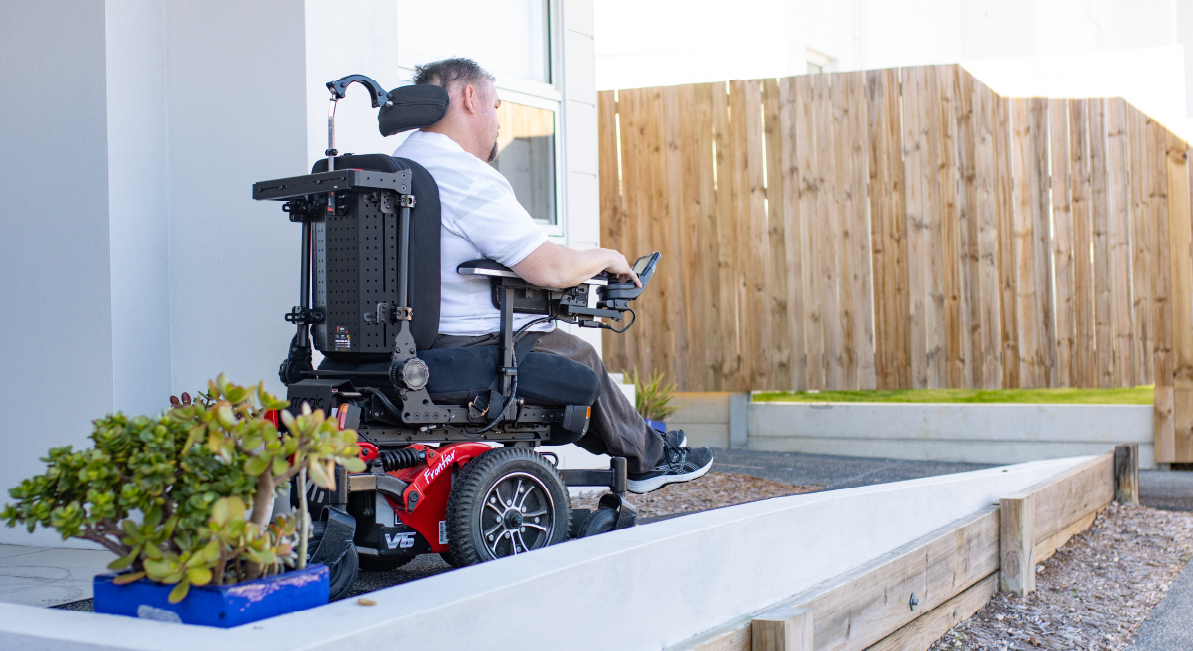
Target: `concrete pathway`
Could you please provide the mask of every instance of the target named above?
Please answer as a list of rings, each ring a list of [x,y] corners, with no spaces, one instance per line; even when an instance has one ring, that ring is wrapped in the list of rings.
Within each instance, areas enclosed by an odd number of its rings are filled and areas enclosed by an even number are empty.
[[[47,607],[91,598],[93,576],[106,570],[106,565],[116,558],[107,550],[64,549],[0,544],[0,601],[27,605]]]
[[[715,448],[714,453],[715,462],[712,471],[744,474],[792,485],[821,485],[827,490],[856,487],[971,471],[991,467],[987,464],[929,461],[916,461],[747,450]]]
[[[1164,651],[1193,649],[1193,603],[1193,564],[1189,564],[1174,582],[1165,596],[1141,626],[1137,633],[1134,641],[1127,651]]]
[[[1182,511],[1193,511],[1193,472],[1187,471],[1140,471],[1140,500],[1142,504],[1155,508]]]

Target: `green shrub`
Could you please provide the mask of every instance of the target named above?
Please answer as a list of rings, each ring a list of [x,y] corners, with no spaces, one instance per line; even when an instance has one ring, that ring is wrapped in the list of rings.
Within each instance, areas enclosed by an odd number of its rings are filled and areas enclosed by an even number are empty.
[[[365,468],[359,459],[356,432],[341,429],[320,410],[312,412],[306,404],[297,418],[284,409],[288,403],[266,392],[262,384],[248,388],[229,383],[222,373],[194,403],[186,399],[157,417],[109,415],[94,422],[91,447],[77,451],[68,446],[49,450],[46,473],[25,480],[8,492],[17,502],[6,505],[1,516],[11,528],[21,523],[31,532],[38,525],[55,529],[65,538],[78,538],[96,542],[119,556],[108,568],[129,571],[116,578],[120,584],[142,579],[176,585],[169,598],[174,604],[186,597],[190,585],[231,584],[284,572],[285,566],[303,565],[305,549],[296,549],[296,527],[299,513],[269,520],[276,491],[301,471],[323,488],[334,488],[335,464],[357,473]],[[279,409],[286,430],[280,431],[264,416],[267,409]],[[305,548],[305,527],[298,545]]]
[[[651,376],[649,381],[642,381],[635,368],[631,376],[631,380],[636,390],[636,409],[643,418],[653,420],[664,421],[677,411],[677,407],[671,405],[670,402],[674,395],[676,387],[675,383],[663,384],[664,375],[656,370]]]

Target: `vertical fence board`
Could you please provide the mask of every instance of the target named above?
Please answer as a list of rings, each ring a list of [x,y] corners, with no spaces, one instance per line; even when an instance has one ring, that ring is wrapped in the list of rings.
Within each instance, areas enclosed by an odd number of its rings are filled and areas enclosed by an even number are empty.
[[[920,67],[903,69],[904,121],[904,140],[906,168],[906,210],[907,220],[912,378],[914,388],[941,388],[947,386],[946,373],[944,295],[943,285],[940,187],[939,132],[938,80],[933,68]]]
[[[1078,99],[1069,101],[1069,142],[1071,162],[1070,169],[1073,256],[1073,307],[1075,335],[1073,353],[1074,386],[1090,388],[1098,386],[1094,318],[1094,270],[1092,256],[1093,223],[1092,217],[1089,137],[1089,105],[1092,100]]]
[[[1128,116],[1129,133],[1128,138],[1130,179],[1131,257],[1131,270],[1133,325],[1134,336],[1132,354],[1135,384],[1145,385],[1153,382],[1152,336],[1153,330],[1151,280],[1151,244],[1154,234],[1149,218],[1146,134],[1146,115],[1129,105]]]
[[[981,323],[981,288],[979,264],[979,231],[977,222],[976,151],[974,77],[958,66],[956,91],[954,96],[957,158],[959,232],[961,247],[959,262],[961,266],[961,307],[964,327],[962,334],[962,355],[965,363],[964,388],[974,388],[983,386],[983,363]]]
[[[962,238],[962,217],[960,213],[956,110],[955,98],[957,66],[940,66],[935,68],[938,97],[938,177],[940,190],[941,261],[945,351],[945,383],[949,388],[961,388],[965,386],[966,364],[963,334],[966,328],[963,300],[962,258],[964,249]]]
[[[1167,185],[1171,287],[1171,302],[1173,345],[1173,411],[1174,433],[1172,446],[1174,454],[1170,462],[1193,462],[1193,256],[1193,225],[1190,214],[1190,190],[1187,143],[1168,132],[1167,141]]]
[[[762,123],[762,104],[761,83],[757,81],[732,81],[731,86],[731,123],[737,149],[736,171],[739,175],[735,205],[739,235],[736,239],[740,288],[738,322],[742,387],[770,386],[769,355],[758,356],[754,351],[771,351],[770,314],[765,276],[769,263],[769,246],[767,242],[767,224]]]
[[[821,239],[815,249],[816,281],[823,315],[822,327],[824,335],[825,388],[832,390],[846,389],[844,361],[844,331],[841,306],[838,290],[840,271],[838,257],[841,235],[836,211],[838,179],[836,173],[835,141],[837,134],[832,103],[830,75],[821,74],[813,76],[813,108],[819,130],[816,135],[818,192],[816,213],[817,227]]]
[[[707,182],[709,197],[712,191],[711,173],[707,179],[702,178],[701,169],[707,169],[711,161],[711,148],[700,147],[709,140],[700,136],[696,85],[689,84],[675,87],[675,115],[668,117],[676,120],[678,127],[677,152],[680,178],[677,184],[681,193],[679,198],[680,212],[672,227],[676,228],[677,266],[675,271],[682,300],[680,311],[683,319],[686,345],[686,374],[681,376],[678,370],[671,376],[674,382],[681,378],[688,391],[708,391],[708,384],[705,341],[706,337],[704,314],[706,310],[708,286],[703,283],[706,267],[702,262],[700,235],[704,210],[705,192],[703,184]],[[677,189],[672,188],[673,197]]]
[[[1106,145],[1107,127],[1104,101],[1100,99],[1089,100],[1091,193],[1091,210],[1093,233],[1093,256],[1095,308],[1094,315],[1097,387],[1108,388],[1114,386],[1113,325],[1109,228],[1110,222],[1109,186]]]
[[[665,158],[667,144],[662,87],[646,88],[646,135],[642,171],[649,185],[645,207],[634,218],[639,227],[639,246],[666,249],[666,223],[669,210],[668,182]],[[638,335],[645,341],[646,356],[645,373],[671,369],[673,361],[672,341],[663,325],[671,320],[667,309],[671,299],[668,283],[663,281],[650,304],[638,308],[643,327]]]
[[[1051,349],[1054,343],[1051,326],[1051,281],[1048,260],[1049,256],[1046,194],[1048,181],[1044,167],[1047,137],[1042,128],[1046,123],[1044,114],[1045,100],[1031,99],[1011,99],[1014,146],[1014,246],[1016,295],[1019,318],[1019,340],[1021,360],[1021,386],[1028,388],[1051,386]]]
[[[1073,280],[1072,219],[1070,200],[1071,185],[1069,167],[1071,161],[1068,139],[1068,100],[1052,99],[1049,108],[1049,120],[1050,154],[1054,234],[1053,239],[1053,260],[1055,279],[1056,329],[1056,362],[1057,382],[1059,386],[1073,386],[1073,346],[1075,336],[1073,306]]]
[[[1149,119],[1146,124],[1149,191],[1149,220],[1156,236],[1152,242],[1152,282],[1154,334],[1153,338],[1154,408],[1154,438],[1156,459],[1163,464],[1175,461],[1175,430],[1173,398],[1174,375],[1171,260],[1170,260],[1167,150],[1168,146],[1167,130],[1160,123]]]
[[[911,388],[908,312],[906,217],[904,210],[904,172],[900,133],[898,68],[867,72],[867,102],[868,106],[871,240],[873,259],[876,387],[880,389],[902,389]]]
[[[1119,387],[1133,386],[1131,284],[1130,250],[1129,185],[1126,102],[1121,98],[1105,99],[1107,132],[1108,236],[1112,325],[1112,345],[1114,362],[1113,385]]]
[[[735,391],[740,389],[739,366],[740,355],[738,331],[738,291],[736,257],[734,243],[740,235],[734,220],[736,183],[740,178],[735,169],[737,143],[732,137],[730,121],[730,104],[727,84],[716,83],[713,88],[712,97],[713,131],[716,150],[715,169],[717,182],[716,205],[717,238],[718,246],[717,268],[721,279],[719,291],[721,297],[719,315],[719,327],[721,334],[721,390]]]
[[[771,369],[771,381],[767,388],[790,390],[795,387],[793,365],[793,331],[791,325],[796,319],[791,318],[791,286],[789,272],[795,266],[787,244],[796,235],[788,230],[787,181],[789,175],[784,157],[784,135],[782,114],[784,106],[778,79],[767,79],[763,84],[763,128],[766,162],[766,223],[765,242],[768,252],[767,265],[765,271],[765,294],[772,345],[768,359]]]
[[[796,105],[797,95],[795,79],[787,78],[779,81],[779,121],[781,132],[781,171],[783,202],[782,226],[787,234],[783,242],[787,261],[785,269],[787,276],[787,321],[790,327],[792,387],[797,390],[806,390],[808,361],[804,315],[804,282],[802,253],[803,249],[800,207],[800,166],[796,124],[798,109]]]
[[[974,87],[976,113],[975,120],[975,205],[978,236],[978,265],[982,367],[981,387],[987,389],[1000,388],[1002,384],[1002,358],[999,259],[999,218],[998,214],[995,139],[997,129],[995,110],[999,99],[990,88],[976,81]]]
[[[659,251],[666,257],[676,262],[656,271],[658,278],[651,283],[662,281],[664,291],[660,298],[664,313],[657,316],[653,335],[661,347],[666,346],[671,358],[661,369],[670,377],[688,377],[693,373],[692,356],[689,341],[688,306],[692,304],[685,287],[692,283],[685,282],[684,271],[687,267],[684,242],[688,230],[685,216],[691,212],[688,203],[688,189],[685,185],[685,169],[693,153],[682,132],[688,105],[681,100],[682,91],[691,87],[672,86],[661,88],[662,118],[660,126],[663,147],[661,153],[665,185],[666,212],[657,214],[654,218],[660,225],[660,237],[655,240]],[[633,255],[638,255],[647,251],[635,251]]]
[[[598,149],[599,171],[598,180],[601,221],[601,243],[603,247],[623,251],[624,212],[621,204],[620,179],[618,165],[618,143],[616,91],[609,90],[598,92]],[[606,365],[616,371],[624,370],[628,363],[623,339],[612,332],[602,331],[602,350]]]
[[[858,316],[854,310],[854,286],[852,280],[855,274],[852,252],[852,243],[855,236],[852,209],[854,193],[853,181],[854,163],[851,144],[853,137],[851,132],[852,114],[856,107],[850,104],[849,87],[849,75],[854,73],[831,75],[832,83],[829,89],[832,103],[833,163],[833,215],[837,262],[836,271],[837,297],[841,322],[840,372],[841,376],[839,388],[854,390],[858,385],[857,352],[858,344],[855,339]]]
[[[1017,388],[1021,386],[1018,322],[1020,318],[1016,296],[1014,204],[1012,175],[1011,112],[1009,99],[995,96],[995,199],[999,238],[1000,334],[1002,345],[1002,386],[1006,388]]]
[[[818,280],[819,269],[816,252],[823,247],[818,209],[822,180],[819,175],[816,136],[817,115],[814,99],[814,76],[795,77],[792,90],[795,118],[796,150],[799,178],[799,191],[801,286],[804,311],[805,335],[807,356],[806,371],[806,386],[810,389],[825,389],[825,347],[823,323],[824,319]]]
[[[622,250],[628,251],[639,250],[638,230],[640,209],[643,193],[649,189],[644,187],[639,168],[643,140],[641,135],[643,114],[642,106],[645,95],[641,89],[618,90],[617,112],[620,132],[621,185],[624,216],[621,237]],[[627,372],[640,365],[644,357],[640,335],[632,329],[623,334],[620,342],[625,354],[625,365],[619,370]]]

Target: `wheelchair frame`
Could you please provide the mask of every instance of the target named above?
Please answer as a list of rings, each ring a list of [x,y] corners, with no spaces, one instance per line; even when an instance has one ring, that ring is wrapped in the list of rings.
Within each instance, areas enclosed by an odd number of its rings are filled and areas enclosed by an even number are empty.
[[[497,381],[502,403],[494,414],[491,405],[437,405],[427,390],[430,369],[420,360],[411,327],[414,317],[407,290],[410,267],[411,211],[415,206],[412,169],[392,173],[357,169],[335,169],[335,106],[349,84],[359,82],[370,90],[373,106],[393,108],[401,88],[386,94],[374,80],[356,74],[327,84],[330,91],[328,171],[255,183],[253,199],[283,202],[291,221],[302,224],[300,302],[284,317],[297,328],[279,372],[293,411],[304,403],[333,415],[343,428],[355,429],[363,440],[361,458],[369,464],[366,473],[350,475],[338,466],[333,490],[307,487],[311,515],[323,524],[312,547],[311,561],[333,565],[333,594],[336,569],[355,575],[355,568],[341,568],[347,555],[385,559],[452,550],[443,529],[453,475],[477,457],[493,449],[488,443],[531,448],[550,443],[552,426],[582,437],[587,430],[591,407],[575,405],[559,408],[530,405],[517,398],[514,312],[544,315],[541,320],[557,320],[623,332],[633,321],[619,330],[598,320],[606,317],[620,323],[652,275],[659,253],[648,256],[641,288],[603,275],[572,288],[556,289],[531,285],[501,265],[483,259],[459,265],[457,272],[490,278],[495,306],[500,310],[500,353]],[[388,371],[333,371],[313,368],[311,328],[329,321],[326,311],[312,304],[312,278],[315,268],[314,225],[330,218],[359,216],[368,212],[396,222],[396,259],[396,301],[379,301],[360,315],[368,324],[396,326]],[[564,486],[604,487],[612,491],[602,499],[601,508],[616,512],[614,528],[634,526],[636,511],[626,500],[626,459],[612,458],[609,469],[556,471]],[[591,288],[597,292],[596,307],[589,307]],[[388,384],[388,390],[356,384]]]

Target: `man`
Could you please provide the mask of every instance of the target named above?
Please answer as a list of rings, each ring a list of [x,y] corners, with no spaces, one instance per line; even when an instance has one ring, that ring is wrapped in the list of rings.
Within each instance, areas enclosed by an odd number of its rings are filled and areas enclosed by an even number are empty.
[[[491,75],[470,59],[452,58],[416,68],[415,84],[436,84],[446,89],[451,100],[445,117],[434,125],[411,133],[393,155],[418,162],[433,175],[439,187],[442,217],[441,256],[442,289],[440,331],[435,348],[497,344],[500,314],[492,305],[488,279],[459,275],[455,270],[461,262],[489,257],[506,266],[531,283],[548,287],[571,287],[605,270],[641,285],[623,254],[607,249],[576,250],[551,243],[516,199],[510,183],[488,163],[497,156],[498,108],[500,104]],[[640,494],[673,483],[689,481],[704,475],[713,463],[709,448],[688,448],[682,430],[661,434],[649,427],[610,378],[597,352],[581,339],[554,327],[552,322],[529,327],[542,333],[532,350],[560,355],[590,367],[601,380],[589,430],[576,444],[592,453],[624,456],[628,463],[628,489]],[[515,315],[515,330],[534,320],[535,315]]]

